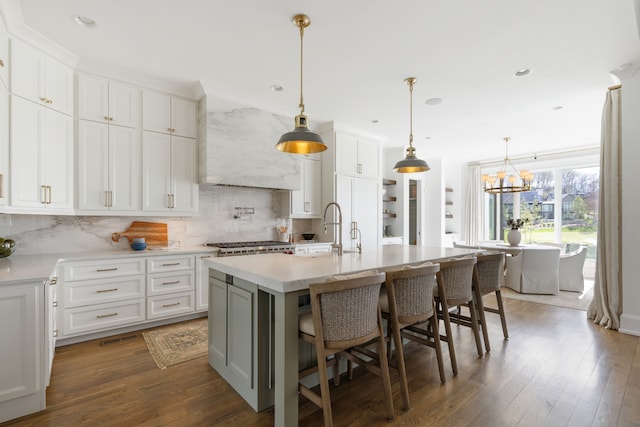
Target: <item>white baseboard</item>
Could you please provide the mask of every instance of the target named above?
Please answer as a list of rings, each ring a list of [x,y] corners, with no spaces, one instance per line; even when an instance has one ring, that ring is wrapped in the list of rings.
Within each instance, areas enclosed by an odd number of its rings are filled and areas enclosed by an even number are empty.
[[[640,316],[636,315],[625,314],[623,313],[620,319],[620,325],[619,332],[627,334],[636,336],[640,336]]]

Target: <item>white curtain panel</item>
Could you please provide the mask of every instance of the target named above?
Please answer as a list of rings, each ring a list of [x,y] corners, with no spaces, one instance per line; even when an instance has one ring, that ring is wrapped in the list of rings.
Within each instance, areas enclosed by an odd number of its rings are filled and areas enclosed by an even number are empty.
[[[599,214],[597,238],[597,251],[593,299],[588,307],[587,316],[596,323],[609,329],[618,330],[622,311],[622,287],[620,263],[621,259],[621,163],[621,118],[620,105],[621,87],[615,87],[608,91],[603,109],[600,166]]]
[[[465,209],[462,215],[462,236],[467,245],[476,245],[482,234],[483,218],[483,196],[480,165],[473,164],[468,166],[467,177]]]

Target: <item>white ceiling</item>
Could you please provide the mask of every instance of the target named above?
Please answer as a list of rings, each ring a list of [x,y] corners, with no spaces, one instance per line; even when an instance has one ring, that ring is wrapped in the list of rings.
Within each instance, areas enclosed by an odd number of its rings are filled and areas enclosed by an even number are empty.
[[[593,146],[599,144],[601,111],[607,87],[614,83],[609,72],[629,63],[640,63],[640,43],[633,0],[330,0],[302,2],[298,0],[106,0],[1,0],[20,5],[25,25],[73,52],[83,63],[96,61],[170,80],[203,85],[211,110],[232,105],[252,106],[290,116],[292,128],[299,97],[299,32],[290,19],[297,13],[306,13],[312,21],[304,36],[304,99],[310,126],[330,119],[385,139],[388,146],[407,146],[409,130],[409,90],[402,80],[412,75],[419,79],[414,91],[413,129],[418,158],[453,156],[465,161],[501,158],[504,153],[503,136],[511,136],[510,155],[541,153],[569,147]],[[98,22],[94,29],[81,28],[72,21],[71,15],[84,15]],[[435,96],[444,99],[439,106],[427,106],[424,101]],[[514,71],[531,67],[531,75],[514,78]],[[270,90],[272,83],[285,87],[283,93]]]

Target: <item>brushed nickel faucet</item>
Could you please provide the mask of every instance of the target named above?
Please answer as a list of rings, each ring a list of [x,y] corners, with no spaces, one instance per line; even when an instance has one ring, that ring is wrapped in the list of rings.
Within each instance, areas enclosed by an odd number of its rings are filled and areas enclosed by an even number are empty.
[[[339,204],[335,202],[329,202],[325,208],[323,216],[324,233],[327,234],[327,225],[338,225],[338,244],[334,236],[334,242],[332,245],[333,248],[337,248],[338,255],[343,255],[342,234],[342,215],[341,208]],[[327,210],[332,204],[337,208],[338,212],[338,222],[327,223],[326,218]]]

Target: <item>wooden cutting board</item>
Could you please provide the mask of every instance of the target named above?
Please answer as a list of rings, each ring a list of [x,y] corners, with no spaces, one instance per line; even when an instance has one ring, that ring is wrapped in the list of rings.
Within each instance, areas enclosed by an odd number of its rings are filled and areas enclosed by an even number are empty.
[[[131,245],[134,238],[145,238],[148,247],[168,247],[168,241],[167,224],[163,223],[158,223],[134,221],[123,233],[112,233],[112,240],[118,242],[121,237],[126,237]]]

